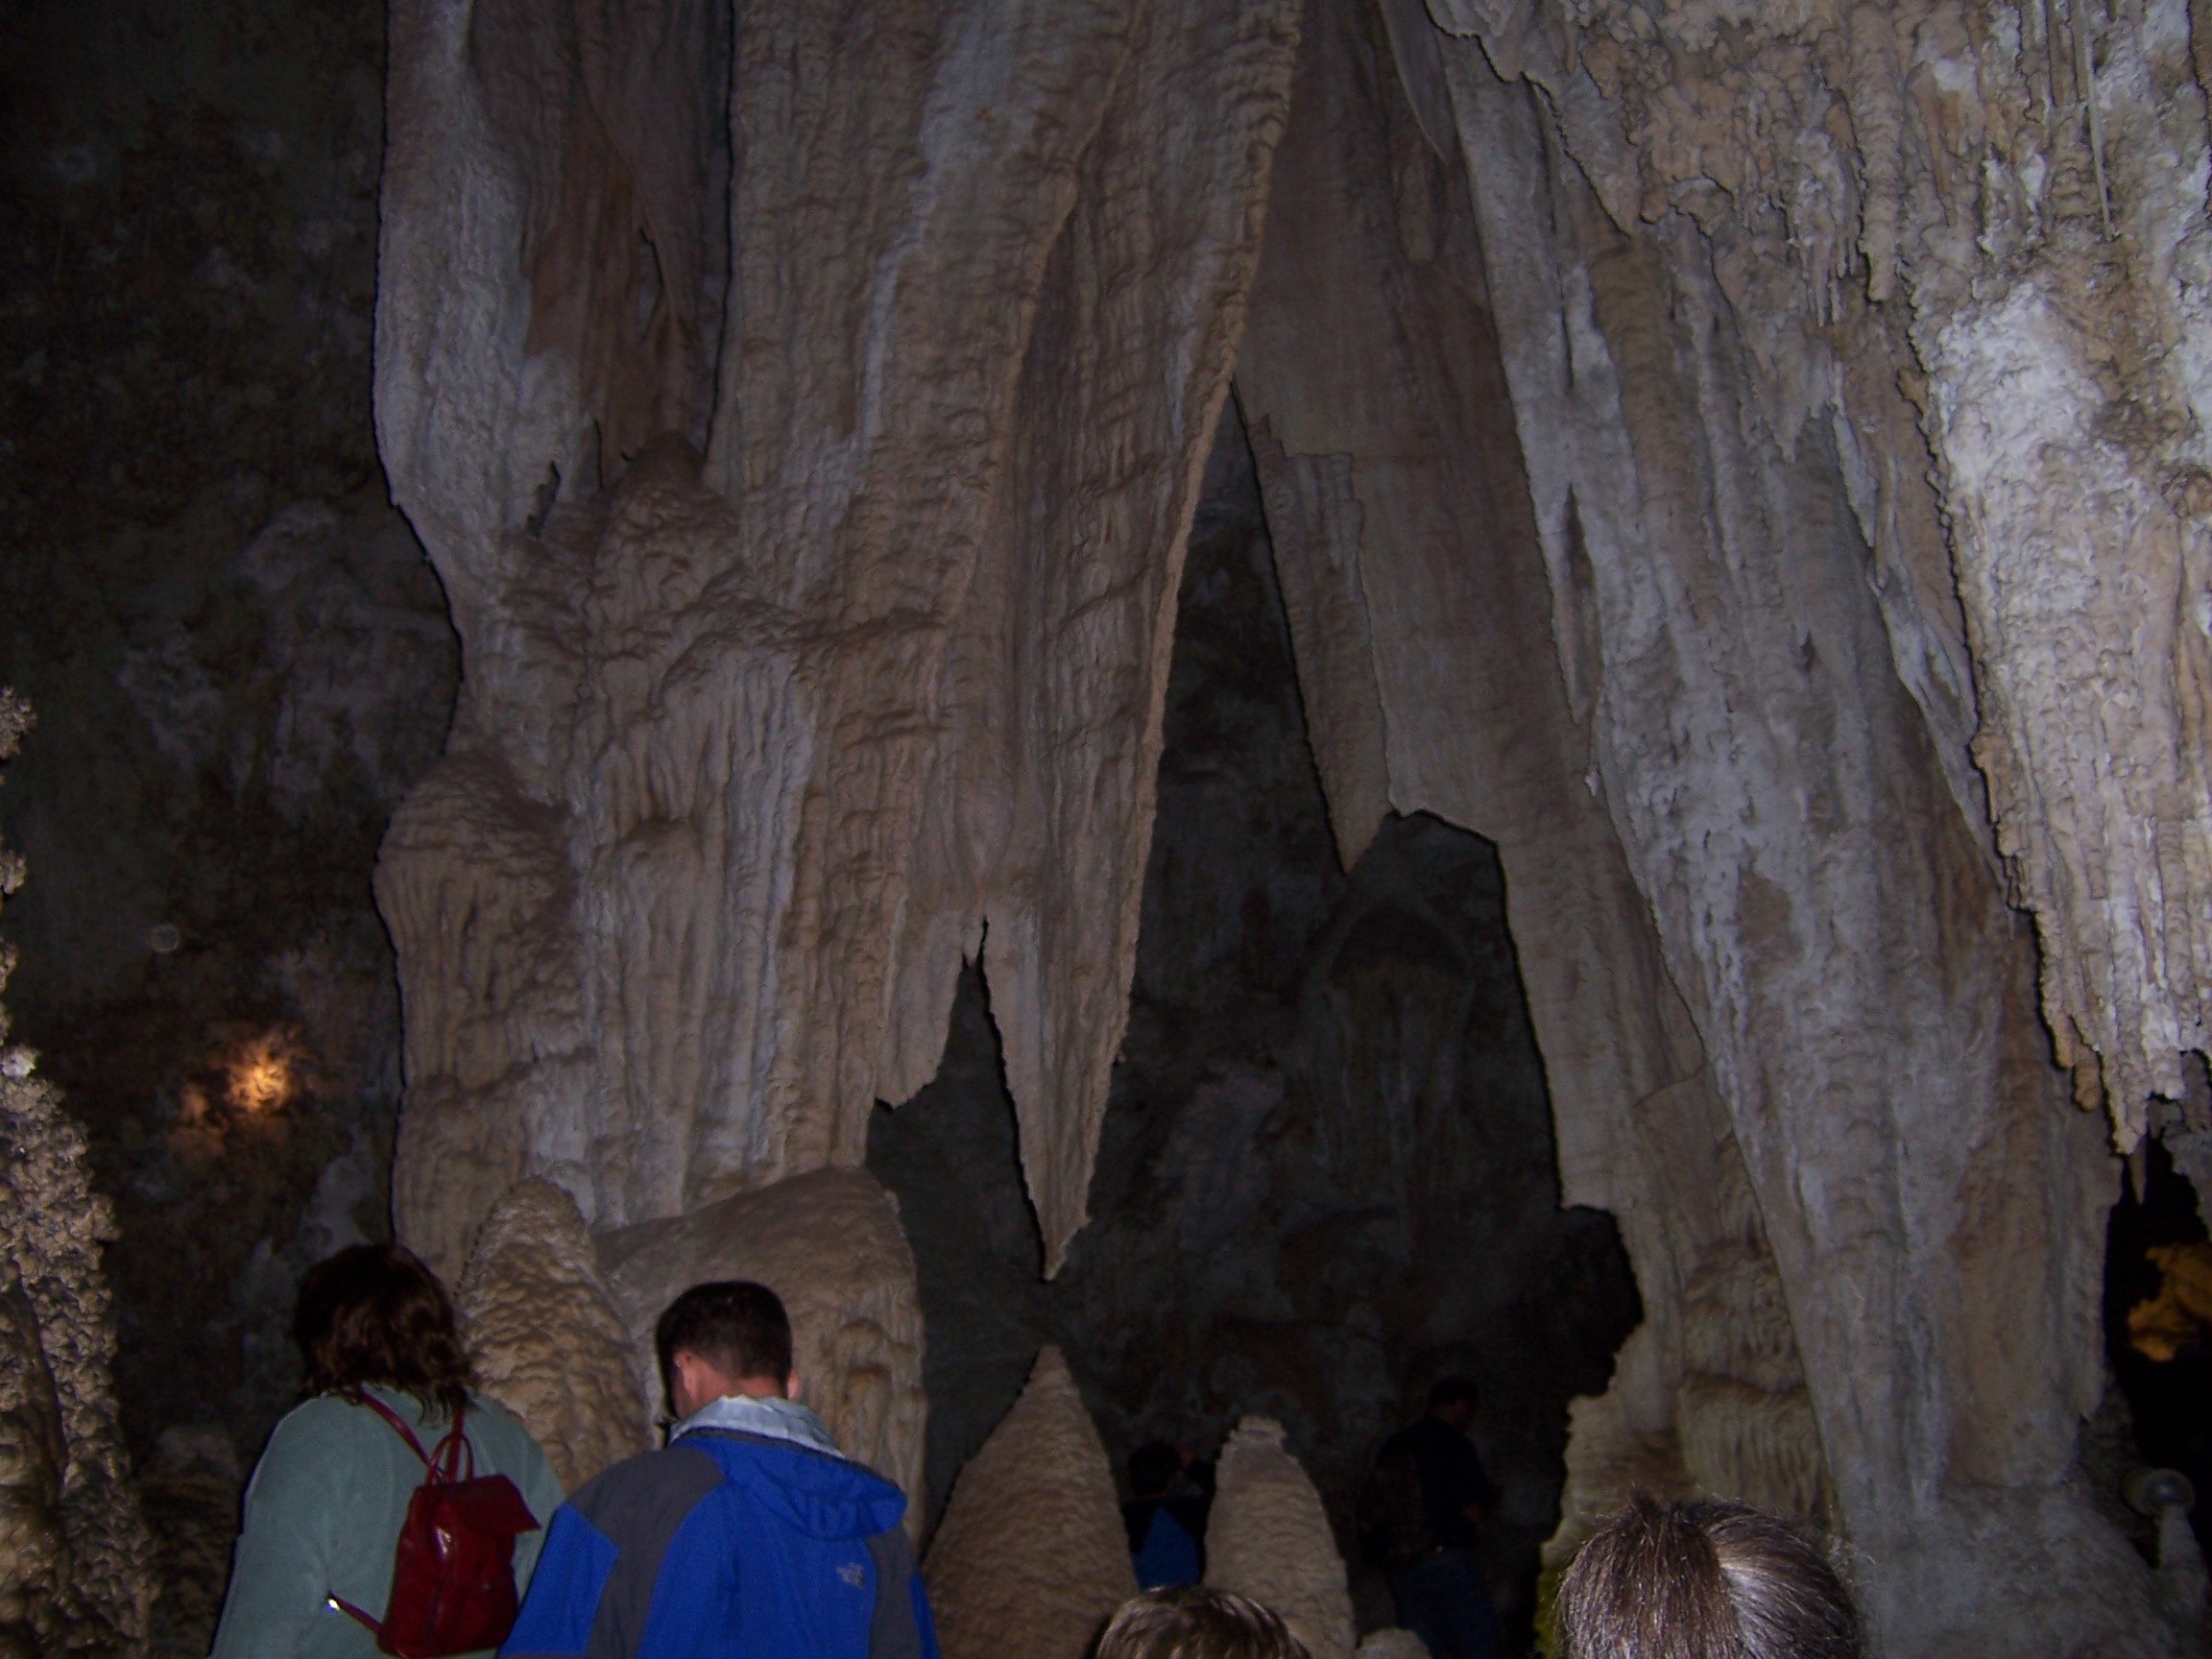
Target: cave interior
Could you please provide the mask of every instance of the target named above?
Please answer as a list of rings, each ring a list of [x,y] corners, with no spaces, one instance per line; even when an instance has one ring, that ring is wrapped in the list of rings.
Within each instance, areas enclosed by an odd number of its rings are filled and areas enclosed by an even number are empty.
[[[1272,1419],[1318,1498],[1349,1617],[1300,1628],[1321,1659],[1393,1620],[1355,1522],[1375,1448],[1449,1375],[1480,1388],[1474,1436],[1497,1490],[1479,1558],[1515,1647],[1540,1644],[1549,1576],[1631,1491],[1751,1502],[1831,1541],[1882,1657],[2200,1654],[2211,1463],[2212,814],[2202,710],[2212,707],[2212,30],[2181,0],[1723,6],[1623,0],[1152,0],[926,3],[19,0],[1,84],[10,294],[0,327],[0,753],[4,914],[0,1322],[0,1652],[204,1653],[252,1461],[297,1393],[290,1306],[305,1268],[347,1244],[397,1238],[453,1286],[485,1381],[575,1478],[651,1442],[650,1314],[687,1277],[759,1273],[784,1290],[830,1428],[907,1490],[923,1551],[1060,1354],[1111,1476],[1146,1441],[1218,1451],[1248,1417]],[[2131,1500],[2148,1466],[2194,1480],[2196,1528]]]

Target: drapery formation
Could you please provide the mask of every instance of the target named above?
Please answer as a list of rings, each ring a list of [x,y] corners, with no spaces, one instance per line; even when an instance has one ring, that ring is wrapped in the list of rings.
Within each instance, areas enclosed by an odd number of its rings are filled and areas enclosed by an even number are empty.
[[[2130,1145],[2201,1038],[2212,899],[2200,710],[2207,688],[2205,115],[2181,4],[1721,8],[1473,0],[1238,4],[506,7],[396,5],[376,386],[386,465],[451,594],[468,674],[447,758],[397,819],[378,878],[407,993],[409,1087],[396,1185],[402,1231],[450,1268],[499,1194],[534,1174],[566,1187],[596,1230],[685,1213],[776,1177],[860,1159],[866,1111],[929,1077],[962,958],[984,953],[1049,1263],[1077,1228],[1129,979],[1180,548],[1231,370],[1262,485],[1319,768],[1347,863],[1388,811],[1428,810],[1495,838],[1558,1124],[1564,1195],[1619,1214],[1650,1311],[1594,1426],[1672,1439],[1691,1477],[1760,1465],[1851,1533],[1885,1652],[2149,1651],[2142,1571],[2067,1485],[2077,1427],[2100,1391],[2094,1300],[2113,1165],[2073,1082]]]
[[[1294,43],[1290,7],[781,7],[396,6],[379,331],[378,428],[394,487],[448,585],[469,669],[447,758],[396,821],[378,878],[404,968],[410,1088],[396,1186],[401,1227],[446,1267],[513,1181],[547,1173],[574,1190],[595,1227],[675,1214],[781,1175],[860,1159],[872,1102],[907,1096],[933,1072],[962,956],[988,951],[1032,1190],[1054,1261],[1077,1226],[1131,967],[1181,547],[1235,352]]]

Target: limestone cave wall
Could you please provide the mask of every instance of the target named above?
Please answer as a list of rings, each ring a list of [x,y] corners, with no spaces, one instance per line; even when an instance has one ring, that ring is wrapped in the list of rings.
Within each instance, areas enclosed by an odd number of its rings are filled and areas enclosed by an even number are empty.
[[[1116,1463],[1149,1438],[1214,1450],[1248,1411],[1277,1419],[1319,1488],[1354,1569],[1356,1494],[1380,1439],[1418,1412],[1429,1382],[1454,1370],[1475,1376],[1485,1396],[1478,1438],[1502,1500],[1483,1547],[1508,1623],[1528,1623],[1541,1544],[1558,1521],[1569,1399],[1600,1391],[1639,1310],[1626,1257],[1607,1217],[1561,1205],[1545,1077],[1505,919],[1506,881],[1493,846],[1427,813],[1385,817],[1349,872],[1340,865],[1301,709],[1292,646],[1250,449],[1233,409],[1214,449],[1183,576],[1128,1028],[1109,1095],[1085,1227],[1051,1281],[1022,1184],[1014,1115],[983,967],[963,974],[938,1075],[910,1101],[876,1110],[868,1166],[897,1196],[919,1270],[930,1400],[926,1477],[933,1514],[1016,1397],[1041,1346],[1064,1353]],[[1355,1573],[1369,1623],[1390,1622],[1379,1580]]]
[[[2102,1098],[2130,1142],[2197,1037],[2203,803],[2192,726],[2204,630],[2190,330],[2202,239],[2204,126],[2179,8],[1558,9],[1514,5],[1208,7],[979,12],[676,8],[644,19],[426,3],[396,11],[377,379],[385,462],[453,597],[468,676],[448,757],[397,820],[379,882],[408,987],[410,1086],[397,1178],[399,1225],[447,1265],[510,1184],[550,1173],[602,1228],[685,1212],[763,1180],[862,1156],[870,1102],[908,1095],[932,1069],[963,960],[983,960],[1049,1271],[1075,1237],[1125,1022],[1179,568],[1207,442],[1235,365],[1338,854],[1353,863],[1389,812],[1430,812],[1494,840],[1555,1117],[1564,1195],[1619,1214],[1652,1318],[1577,1434],[1592,1480],[1606,1433],[1832,1515],[1863,1553],[1870,1612],[1888,1650],[2001,1650],[2027,1628],[2069,1650],[2153,1649],[2141,1573],[2070,1483],[2078,1426],[2097,1402],[2097,1241],[2115,1165],[2077,1096]]]
[[[1028,1214],[1002,1186],[976,1225],[1022,1281],[976,1351],[1004,1394],[1056,1335],[1116,1433],[1213,1417],[1308,1359],[1239,1326],[1198,1401],[1156,1399],[1094,1334],[1135,1329],[1089,1262],[1119,1247],[1163,1282],[1188,1190],[1281,1208],[1264,1272],[1193,1299],[1252,1297],[1370,1356],[1374,1387],[1261,1402],[1344,1456],[1452,1305],[1425,1262],[1482,1238],[1393,1190],[1419,1240],[1354,1218],[1447,1115],[1390,1066],[1463,1046],[1453,1023],[1388,1056],[1474,900],[1504,915],[1541,1073],[1459,1088],[1518,1123],[1549,1101],[1560,1200],[1616,1216],[1645,1321],[1573,1414],[1560,1545],[1627,1479],[1750,1495],[1842,1531],[1884,1653],[2166,1652],[2142,1570],[2081,1492],[2076,1441],[2101,1392],[2096,1289],[2116,1160],[2151,1130],[2202,1168],[2207,851],[2206,39],[2183,0],[1582,0],[769,4],[397,0],[383,34],[372,7],[208,8],[154,54],[118,54],[90,8],[40,12],[41,79],[10,67],[12,292],[5,315],[7,670],[50,711],[7,818],[42,878],[9,913],[29,960],[15,1006],[85,1117],[89,1167],[117,1203],[121,1420],[144,1455],[175,1419],[174,1378],[247,1439],[289,1381],[276,1324],[301,1263],[381,1220],[399,1016],[360,874],[388,816],[376,885],[405,1007],[392,1219],[453,1279],[502,1203],[551,1204],[576,1306],[606,1311],[605,1252],[827,1166],[902,1171],[1010,1105]],[[1247,559],[1205,471],[1225,407],[1248,452],[1314,774],[1269,749],[1303,875],[1258,879],[1221,850],[1173,672],[1234,591],[1185,583],[1186,547]],[[1406,1306],[1365,1309],[1338,1266],[1409,1262]],[[920,1364],[905,1293],[871,1286],[901,1377]],[[373,281],[375,443],[404,526],[384,504],[363,421]],[[931,1455],[981,1440],[951,1389]],[[1273,1007],[1213,1004],[1214,986],[1274,976]],[[1521,1200],[1541,1189],[1525,1135],[1507,1158]],[[1242,768],[1264,748],[1216,694]]]
[[[447,756],[397,819],[378,876],[407,998],[409,1094],[395,1176],[397,1226],[446,1268],[509,1185],[542,1172],[570,1185],[594,1227],[666,1216],[780,1175],[862,1160],[873,1101],[909,1095],[934,1070],[961,960],[989,937],[1027,1170],[1054,1265],[1074,1232],[1125,1010],[1180,553],[1234,355],[1296,35],[1288,5],[1045,8],[1012,28],[989,7],[749,8],[727,29],[708,4],[634,14],[439,3],[395,5],[378,322],[377,417],[386,469],[451,594],[467,675]],[[593,314],[684,397],[649,416],[545,334],[607,246],[641,275]],[[693,326],[691,290],[722,245],[729,273]]]

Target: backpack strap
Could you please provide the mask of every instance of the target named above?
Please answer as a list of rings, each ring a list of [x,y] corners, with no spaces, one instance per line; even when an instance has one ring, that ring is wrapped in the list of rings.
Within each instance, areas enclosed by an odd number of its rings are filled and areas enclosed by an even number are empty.
[[[325,1598],[331,1606],[347,1614],[368,1629],[372,1634],[380,1638],[382,1634],[382,1625],[362,1609],[331,1593]]]
[[[411,1427],[397,1413],[370,1394],[363,1392],[359,1401],[379,1414],[403,1439],[426,1468],[426,1476],[446,1483],[465,1480],[474,1477],[473,1450],[465,1433],[466,1406],[456,1408],[451,1428],[427,1454]]]
[[[412,1428],[397,1413],[364,1389],[357,1402],[370,1407],[392,1427],[425,1466],[425,1478],[446,1481],[473,1477],[473,1454],[463,1431],[464,1407],[456,1410],[452,1427],[437,1445],[434,1455],[425,1453]],[[380,1639],[383,1625],[363,1609],[330,1592],[326,1594],[327,1604],[350,1617]],[[469,1477],[460,1477],[461,1457],[467,1456]]]
[[[474,1479],[473,1448],[465,1433],[465,1407],[456,1409],[451,1427],[434,1448],[428,1462],[432,1474],[445,1482],[461,1482]]]
[[[431,1465],[432,1460],[429,1454],[425,1453],[413,1430],[399,1415],[373,1396],[364,1391],[359,1395],[359,1402],[368,1407],[384,1419],[404,1440],[417,1456],[426,1467]]]

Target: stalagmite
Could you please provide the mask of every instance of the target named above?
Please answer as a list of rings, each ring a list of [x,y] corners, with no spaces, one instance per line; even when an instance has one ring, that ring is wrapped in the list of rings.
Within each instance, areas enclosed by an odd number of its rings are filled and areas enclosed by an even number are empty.
[[[90,1187],[84,1137],[53,1085],[36,1076],[33,1052],[8,1043],[8,1018],[0,1007],[0,1348],[9,1374],[0,1400],[0,1640],[34,1653],[62,1648],[98,1655],[130,1653],[144,1640],[152,1593],[151,1547],[137,1504],[110,1382],[115,1334],[100,1248],[114,1233],[111,1209]],[[12,757],[32,721],[29,705],[0,686],[0,760]],[[17,890],[26,876],[22,858],[0,847],[0,899]],[[0,990],[16,963],[12,948],[0,942]]]
[[[481,1386],[528,1427],[566,1488],[572,1491],[602,1468],[652,1446],[650,1398],[640,1389],[629,1334],[601,1282],[595,1248],[571,1197],[551,1183],[535,1179],[518,1185],[494,1209],[479,1236],[458,1295],[465,1337]]]
[[[777,1291],[791,1317],[801,1399],[818,1413],[845,1454],[899,1484],[909,1496],[909,1527],[918,1527],[926,1407],[923,1384],[924,1330],[912,1259],[889,1195],[863,1170],[832,1169],[802,1175],[676,1218],[613,1231],[595,1240],[600,1272],[623,1321],[639,1398],[662,1402],[652,1334],[660,1314],[676,1296],[695,1283],[749,1278]]]
[[[1105,1451],[1058,1348],[1046,1347],[1039,1356],[1023,1393],[960,1475],[926,1558],[925,1571],[939,1640],[947,1659],[1081,1659],[1116,1608],[1138,1590]]]
[[[1207,1584],[1250,1598],[1279,1613],[1315,1659],[1351,1659],[1355,1631],[1345,1569],[1317,1492],[1295,1457],[1285,1448],[1283,1425],[1265,1417],[1246,1416],[1224,1446],[1217,1468],[1217,1493],[1207,1526]]]

